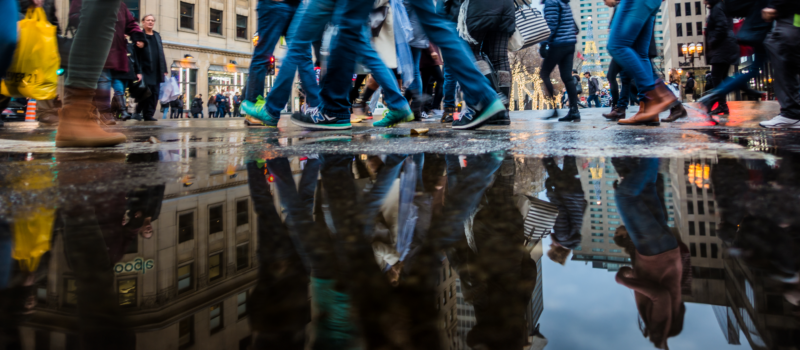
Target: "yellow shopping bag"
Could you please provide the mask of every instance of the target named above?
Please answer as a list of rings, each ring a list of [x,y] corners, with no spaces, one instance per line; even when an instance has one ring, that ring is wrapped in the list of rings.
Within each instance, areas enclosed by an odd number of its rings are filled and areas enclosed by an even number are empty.
[[[7,96],[32,98],[38,100],[45,100],[54,99],[57,94],[57,72],[60,66],[60,57],[57,44],[56,27],[48,22],[43,7],[28,8],[25,19],[18,22],[19,39],[12,63],[3,79],[0,89],[0,94]]]
[[[19,261],[20,267],[23,271],[30,272],[36,271],[42,256],[51,249],[51,244],[53,225],[55,217],[55,209],[40,207],[35,211],[21,217],[15,218],[14,227],[14,249],[11,256],[15,259]]]

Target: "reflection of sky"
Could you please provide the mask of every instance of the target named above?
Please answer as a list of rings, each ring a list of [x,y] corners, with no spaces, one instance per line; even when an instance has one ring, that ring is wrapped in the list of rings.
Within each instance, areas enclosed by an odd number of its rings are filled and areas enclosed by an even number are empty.
[[[542,260],[544,310],[539,320],[541,333],[548,339],[547,350],[564,349],[656,349],[643,335],[638,328],[638,314],[635,304],[633,291],[615,282],[615,273],[602,269],[594,269],[583,262],[569,261],[563,266],[553,262],[545,255]],[[732,349],[743,350],[750,349],[744,334],[740,334],[741,345],[729,345],[723,336],[710,305],[687,303],[683,331],[678,336],[670,338],[668,342],[670,349],[700,349],[704,350]],[[545,254],[551,242],[548,235],[544,243]]]

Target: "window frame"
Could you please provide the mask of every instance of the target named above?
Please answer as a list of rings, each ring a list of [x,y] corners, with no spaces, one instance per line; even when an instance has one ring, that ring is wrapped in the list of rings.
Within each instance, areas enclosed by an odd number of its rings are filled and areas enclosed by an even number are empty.
[[[186,210],[188,211],[178,212],[177,215],[176,224],[178,233],[177,235],[178,244],[184,243],[192,240],[195,238],[196,216],[196,212],[193,208],[192,210]],[[185,236],[181,233],[181,217],[185,215],[191,215],[191,221],[190,219],[191,227],[191,237],[187,238],[181,238]]]
[[[116,286],[118,298],[118,305],[122,308],[134,308],[138,306],[138,277],[129,278],[119,279],[116,280]],[[129,281],[134,281],[133,292],[133,300],[132,304],[123,306],[121,303],[122,301],[122,295],[120,292],[120,284]]]
[[[209,35],[213,35],[220,36],[224,37],[224,10],[212,9],[209,10]],[[215,11],[219,11],[219,22],[215,22],[214,19],[215,15]],[[213,24],[218,24],[219,32],[212,31]]]
[[[209,330],[210,334],[214,334],[224,329],[224,302],[220,302],[216,304],[209,307]],[[212,327],[212,323],[215,318],[219,318],[219,323],[216,327]],[[219,310],[218,315],[213,317],[212,313],[216,310]]]
[[[236,271],[242,271],[248,269],[250,266],[250,246],[249,248],[250,241],[244,242],[236,245]],[[240,266],[240,249],[246,252],[247,256],[246,260],[246,264]]]
[[[195,274],[194,267],[194,261],[184,263],[177,266],[176,271],[176,289],[178,296],[194,290],[194,285],[195,281],[194,274]],[[180,269],[189,265],[189,276],[188,274],[189,281],[189,285],[181,290],[180,286],[181,278]]]
[[[194,315],[189,316],[182,319],[178,322],[178,343],[179,349],[185,349],[191,347],[194,343],[195,334]],[[185,344],[181,344],[181,337],[182,326],[184,323],[188,325],[188,334],[189,340]]]
[[[217,203],[209,204],[207,208],[208,216],[208,234],[211,235],[219,233],[225,233],[225,207],[224,202]],[[212,220],[212,210],[215,210],[219,209],[219,224],[213,223]],[[212,230],[212,227],[217,227],[215,226],[219,226],[220,230]]]
[[[185,30],[189,31],[196,32],[196,25],[195,21],[196,17],[195,15],[196,11],[196,7],[194,3],[185,2],[183,1],[179,1],[179,11],[178,30]],[[184,5],[191,7],[191,16],[184,15],[183,10]],[[183,21],[185,17],[191,20],[191,27],[183,27]]]
[[[208,271],[208,280],[210,284],[217,281],[223,279],[224,271],[223,266],[224,268],[224,255],[222,250],[209,254],[207,267]],[[216,277],[212,277],[212,269],[215,268],[212,264],[212,258],[217,256],[219,257],[217,263],[216,267],[218,270]]]
[[[240,320],[248,316],[249,314],[247,307],[247,306],[249,299],[249,294],[247,290],[244,291],[237,294],[237,319]],[[240,309],[243,304],[245,307],[245,311],[241,313]],[[244,300],[243,302],[239,300],[240,295],[244,295]]]
[[[681,12],[681,4],[679,3],[675,3],[675,15],[676,17],[680,17],[682,15]]]
[[[236,30],[235,37],[237,39],[241,39],[248,40],[249,22],[249,16],[247,16],[236,14],[236,22],[235,26]],[[240,17],[244,19],[244,34],[243,36],[239,36],[239,29],[242,29],[240,28],[239,23]]]

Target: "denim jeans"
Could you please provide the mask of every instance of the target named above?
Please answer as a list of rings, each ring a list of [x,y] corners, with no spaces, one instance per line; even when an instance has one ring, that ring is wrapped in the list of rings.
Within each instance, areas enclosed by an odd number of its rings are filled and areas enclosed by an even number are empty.
[[[410,2],[429,40],[439,47],[443,58],[448,63],[444,66],[451,68],[450,73],[454,79],[460,83],[467,104],[471,106],[487,105],[497,98],[497,94],[489,84],[488,80],[480,73],[473,60],[472,52],[467,43],[458,36],[456,29],[456,24],[446,19],[436,12],[432,1],[424,0],[411,0]],[[446,78],[448,73],[444,73]]]
[[[652,72],[652,66],[648,56],[650,42],[656,14],[661,4],[661,0],[622,0],[617,6],[615,20],[611,25],[610,40],[607,48],[613,57],[631,76],[634,80],[641,96],[655,88],[655,82]]]
[[[114,91],[114,95],[117,96],[124,96],[125,90],[126,87],[129,81],[124,79],[118,79],[112,78],[111,85]]]
[[[448,64],[444,64],[442,68],[443,68],[444,81],[443,86],[443,108],[456,108],[456,90],[458,82],[455,79],[451,71],[452,69]]]
[[[659,169],[659,159],[655,158],[625,159],[629,166],[630,173],[620,182],[616,192],[616,199],[621,218],[627,229],[629,235],[638,252],[643,255],[648,256],[656,255],[676,248],[678,244],[676,239],[672,234],[667,224],[664,210],[657,192],[656,181]]]
[[[115,32],[115,28],[117,21],[117,14],[121,0],[84,0],[82,4],[79,23],[70,53],[65,85],[69,87],[91,89],[97,88],[97,84],[110,50]]]
[[[0,22],[0,52],[5,53],[0,56],[0,76],[5,76],[6,71],[12,62],[17,42],[17,31],[18,7],[18,1],[0,1],[0,13],[5,13],[6,20]]]
[[[419,67],[422,51],[423,49],[411,47],[411,51],[413,60],[414,70],[414,79],[407,89],[413,91],[415,91],[420,94],[422,93],[421,73]]]
[[[360,47],[358,50],[361,56],[360,58],[362,65],[369,69],[373,77],[382,89],[387,107],[392,110],[401,110],[409,108],[407,100],[402,96],[393,72],[386,66],[371,44],[370,38],[371,32],[369,27],[365,25],[360,43]]]
[[[164,106],[163,104],[161,109],[162,115],[162,119],[167,119],[167,118],[169,114],[170,108],[168,105]]]
[[[350,108],[349,93],[352,86],[352,77],[355,69],[356,61],[360,54],[359,50],[364,24],[372,7],[373,1],[367,0],[338,0],[337,5],[337,15],[338,34],[331,44],[330,57],[326,74],[320,84],[322,90],[320,96],[322,100],[322,110],[326,115],[342,120],[350,120]]]
[[[599,97],[598,95],[589,95],[587,98],[587,106],[591,107],[592,103],[593,101],[595,106],[596,107],[601,107]]]
[[[255,103],[257,97],[262,95],[265,88],[265,82],[270,58],[277,43],[291,21],[297,7],[281,2],[266,0],[259,0],[257,7],[259,40],[254,50],[249,70],[249,76],[247,81],[246,94],[245,99]]]
[[[290,96],[295,73],[297,71],[305,93],[308,106],[316,107],[320,105],[320,89],[317,83],[311,51],[311,43],[320,36],[331,16],[335,2],[331,0],[313,0],[313,6],[309,7],[309,3],[301,3],[289,27],[287,41],[288,49],[271,91],[267,97],[267,110],[270,116],[278,117],[288,102]]]

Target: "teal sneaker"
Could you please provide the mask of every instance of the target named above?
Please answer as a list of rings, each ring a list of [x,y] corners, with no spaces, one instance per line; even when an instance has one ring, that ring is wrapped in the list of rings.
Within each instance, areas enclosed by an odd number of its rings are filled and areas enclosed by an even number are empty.
[[[414,113],[409,109],[407,108],[402,110],[389,110],[383,119],[373,123],[373,126],[390,128],[404,122],[410,122],[414,120]]]
[[[336,130],[345,130],[353,128],[348,117],[347,119],[340,120],[334,117],[331,117],[325,114],[317,108],[308,108],[305,113],[296,112],[290,117],[293,124],[307,128],[313,129]]]
[[[481,109],[477,110],[469,106],[465,106],[460,115],[460,119],[453,122],[452,127],[454,129],[474,129],[480,127],[498,113],[505,111],[505,107],[500,99],[496,99],[487,106]]]
[[[248,100],[242,101],[240,108],[241,114],[245,115],[246,119],[252,118],[258,120],[265,126],[272,127],[277,127],[279,118],[275,118],[269,115],[266,106],[266,100],[262,96],[258,96],[256,102],[254,103]],[[252,122],[247,124],[249,125],[253,123]]]

